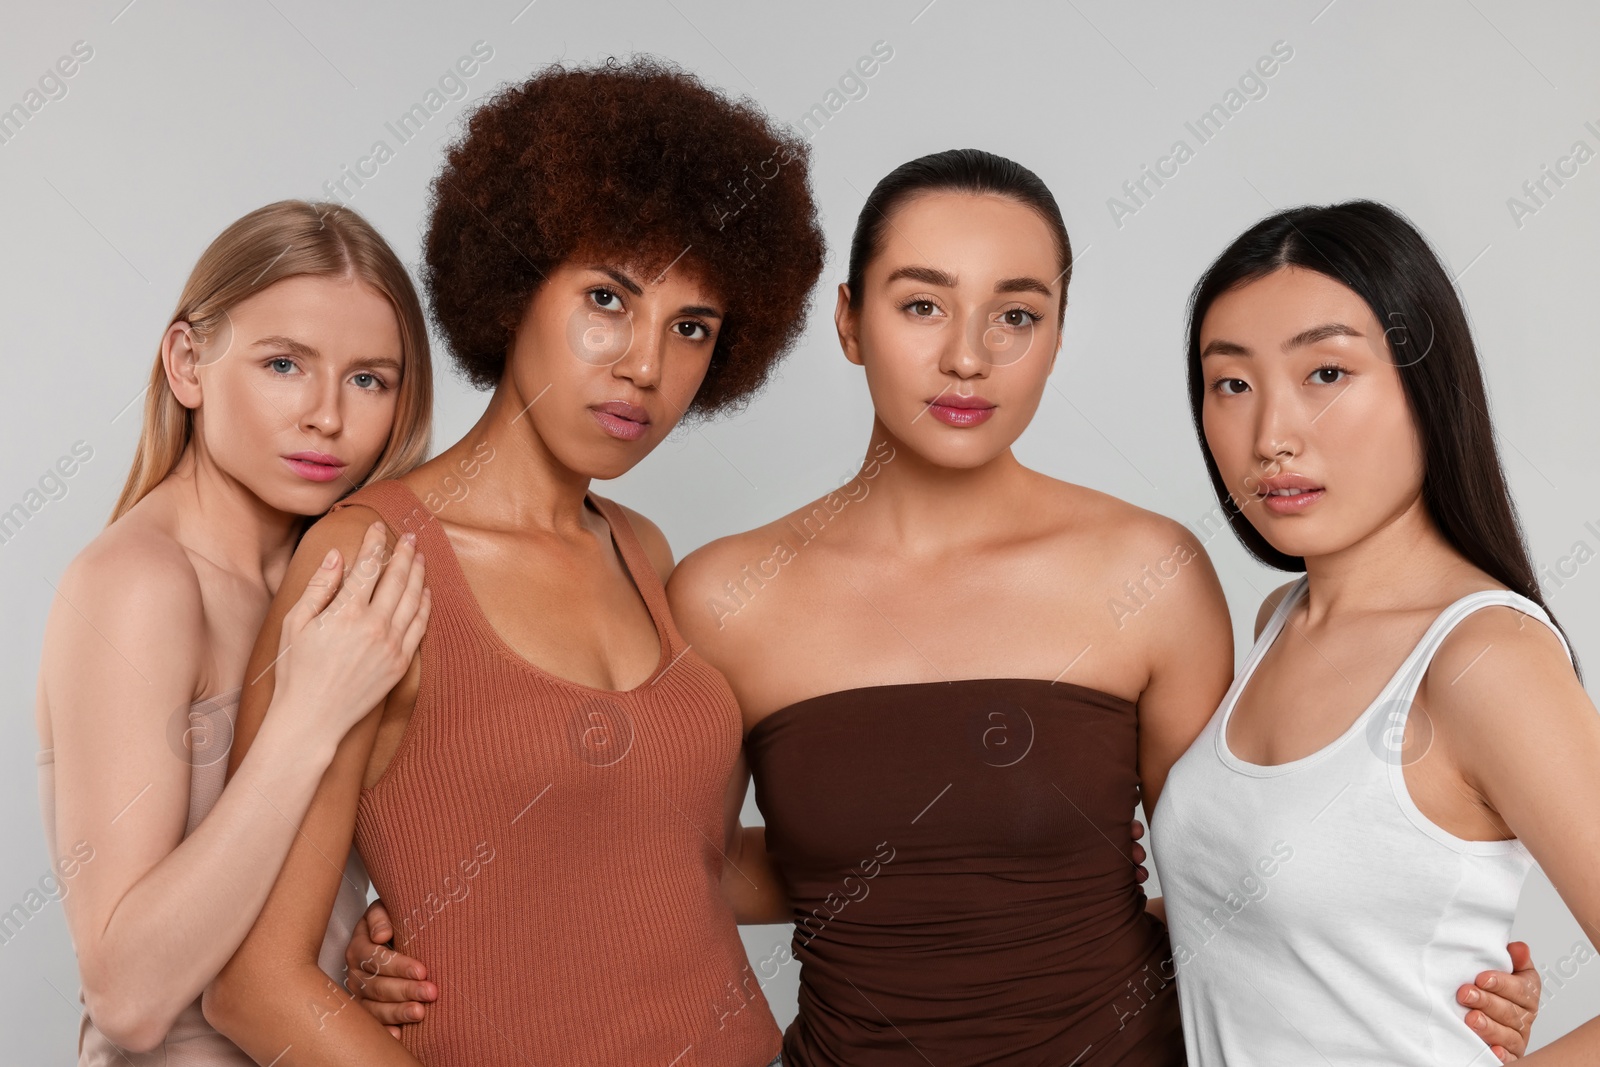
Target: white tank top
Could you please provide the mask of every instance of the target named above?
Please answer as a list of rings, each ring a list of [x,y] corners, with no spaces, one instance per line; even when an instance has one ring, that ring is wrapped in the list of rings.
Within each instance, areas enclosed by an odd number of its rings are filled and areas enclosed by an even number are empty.
[[[1519,840],[1470,842],[1435,826],[1414,804],[1405,786],[1402,747],[1409,707],[1437,649],[1457,623],[1485,605],[1507,605],[1551,625],[1542,608],[1515,592],[1483,591],[1461,598],[1442,612],[1384,688],[1341,737],[1309,756],[1271,767],[1237,759],[1226,744],[1226,728],[1239,695],[1306,589],[1304,577],[1284,597],[1209,724],[1174,766],[1151,822],[1152,854],[1165,899],[1190,1065],[1425,1064],[1464,1067],[1499,1063],[1467,1024],[1454,992],[1484,969],[1509,970],[1507,943],[1524,878],[1534,862]]]

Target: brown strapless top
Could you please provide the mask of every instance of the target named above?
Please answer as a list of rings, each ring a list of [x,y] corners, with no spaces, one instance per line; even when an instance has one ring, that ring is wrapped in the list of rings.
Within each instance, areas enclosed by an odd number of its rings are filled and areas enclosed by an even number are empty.
[[[1036,679],[967,679],[864,687],[826,694],[786,706],[757,723],[746,742],[770,851],[790,891],[796,924],[792,953],[801,966],[798,1015],[785,1034],[784,1063],[793,1067],[996,1064],[1060,1067],[1070,1064],[1182,1065],[1184,1054],[1170,952],[1162,924],[1148,915],[1132,858],[1131,822],[1138,797],[1136,708],[1127,700],[1087,687]]]

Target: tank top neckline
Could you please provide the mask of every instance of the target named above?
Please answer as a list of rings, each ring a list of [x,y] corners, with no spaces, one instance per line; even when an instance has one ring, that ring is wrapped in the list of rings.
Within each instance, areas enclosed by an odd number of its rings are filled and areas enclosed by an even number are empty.
[[[750,728],[747,737],[751,740],[778,717],[790,717],[816,703],[847,695],[978,683],[995,685],[1002,684],[1040,685],[1048,691],[1056,689],[1073,692],[1130,709],[1136,709],[1137,703],[1103,690],[1075,683],[1036,678],[1005,676],[982,676],[966,678],[884,683],[855,686],[807,697],[780,707],[763,717]]]
[[[460,586],[462,602],[470,625],[484,636],[500,654],[547,682],[580,692],[615,698],[624,698],[637,695],[659,678],[668,666],[672,641],[667,621],[639,576],[642,569],[654,576],[654,570],[620,508],[587,489],[584,498],[607,523],[608,533],[626,573],[643,601],[654,627],[659,647],[658,661],[645,679],[631,689],[615,690],[592,686],[557,675],[526,658],[507,641],[487,617],[461,566],[453,545],[441,523],[436,532],[445,549],[443,563]],[[421,505],[421,499],[407,483],[398,478],[390,480]],[[362,503],[352,499],[351,504]]]
[[[1316,764],[1333,755],[1365,730],[1375,711],[1389,702],[1395,689],[1404,684],[1414,671],[1420,657],[1431,652],[1440,629],[1451,625],[1464,605],[1486,598],[1485,603],[1497,602],[1543,619],[1544,614],[1535,603],[1511,590],[1490,588],[1469,593],[1450,603],[1439,612],[1380,690],[1338,737],[1306,755],[1279,764],[1260,764],[1245,760],[1235,754],[1227,742],[1227,731],[1238,702],[1258,666],[1284,629],[1290,612],[1309,588],[1309,576],[1301,576],[1277,607],[1218,712],[1215,748],[1221,762],[1235,772],[1253,777],[1264,778],[1289,774]]]

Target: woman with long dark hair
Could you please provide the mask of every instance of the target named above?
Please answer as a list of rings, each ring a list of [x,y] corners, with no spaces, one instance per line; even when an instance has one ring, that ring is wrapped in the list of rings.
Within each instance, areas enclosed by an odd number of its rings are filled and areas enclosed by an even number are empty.
[[[1507,965],[1505,945],[1525,875],[1537,860],[1592,939],[1600,928],[1599,719],[1539,591],[1500,466],[1480,368],[1463,307],[1444,269],[1419,233],[1391,208],[1359,201],[1278,213],[1248,230],[1206,271],[1191,300],[1188,355],[1191,406],[1212,481],[1236,533],[1259,560],[1304,576],[1268,596],[1257,619],[1257,642],[1214,717],[1169,775],[1167,795],[1152,817],[1153,853],[1164,888],[1190,1063],[1469,1063],[1484,1053],[1477,1011],[1463,1021],[1448,999],[1462,975]],[[1600,1054],[1600,1021],[1592,1021],[1527,1058],[1529,1063],[1590,1063]]]
[[[746,748],[766,824],[735,835],[725,886],[743,922],[795,922],[793,948],[756,964],[753,987],[800,963],[799,1014],[785,1036],[786,1064],[1182,1063],[1182,1039],[1165,930],[1139,889],[1129,828],[1137,802],[1156,810],[1168,769],[1202,728],[1232,677],[1231,627],[1221,590],[1194,535],[1170,519],[1023,467],[1011,449],[1036,413],[1059,347],[1073,256],[1061,214],[1046,184],[1018,163],[974,149],[914,159],[882,179],[861,210],[834,316],[845,358],[863,368],[875,410],[860,471],[848,484],[770,524],[699,548],[676,568],[668,591],[682,632],[727,677],[744,713]],[[1501,1021],[1515,1023],[1520,1009],[1508,1001],[1485,1001]],[[1488,1034],[1521,1047],[1511,1028]]]

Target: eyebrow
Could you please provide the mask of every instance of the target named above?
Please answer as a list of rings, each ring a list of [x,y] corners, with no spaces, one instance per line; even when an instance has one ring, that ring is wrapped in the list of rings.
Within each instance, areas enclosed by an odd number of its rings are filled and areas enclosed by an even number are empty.
[[[1331,322],[1306,329],[1290,338],[1279,347],[1285,352],[1292,349],[1313,344],[1332,337],[1364,337],[1361,332],[1343,323]],[[1220,355],[1251,356],[1252,352],[1246,346],[1223,339],[1214,339],[1201,351],[1201,357]]]
[[[321,359],[321,353],[313,347],[288,337],[275,335],[260,339],[253,343],[252,347],[269,347],[285,349],[306,359]],[[403,368],[400,361],[387,357],[378,357],[358,360],[359,365],[369,367],[385,368],[400,372]]]
[[[905,266],[895,270],[886,278],[886,284],[902,279],[910,279],[941,287],[954,288],[959,284],[955,276],[937,268],[918,266]],[[1048,297],[1052,295],[1051,286],[1029,275],[999,280],[994,287],[995,293],[1035,292]]]
[[[253,343],[252,347],[273,347],[287,349],[293,353],[309,359],[320,359],[320,352],[311,346],[287,337],[275,335],[262,338]]]
[[[1013,278],[1004,279],[996,283],[993,291],[1000,293],[1034,292],[1048,297],[1052,295],[1050,288],[1046,283],[1030,276],[1021,276]]]
[[[617,268],[601,265],[594,265],[590,269],[606,275],[634,296],[642,296],[643,290],[637,283]],[[685,305],[679,309],[679,313],[721,320],[723,316],[722,311],[708,305]]]

